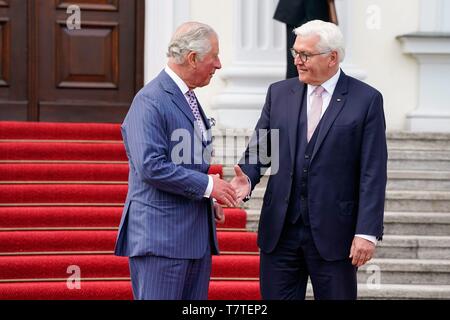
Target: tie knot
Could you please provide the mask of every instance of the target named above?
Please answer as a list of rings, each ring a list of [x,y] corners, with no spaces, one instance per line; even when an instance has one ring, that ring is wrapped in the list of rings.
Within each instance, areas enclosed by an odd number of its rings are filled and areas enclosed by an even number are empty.
[[[316,96],[321,96],[322,94],[325,90],[322,86],[318,86],[313,92]]]
[[[189,90],[186,94],[189,98],[194,99],[195,99],[195,94],[193,90]]]

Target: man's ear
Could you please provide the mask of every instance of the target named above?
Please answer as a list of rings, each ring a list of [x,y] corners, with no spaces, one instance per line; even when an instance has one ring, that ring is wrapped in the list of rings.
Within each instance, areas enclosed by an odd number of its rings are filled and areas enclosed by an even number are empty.
[[[330,61],[329,65],[330,67],[334,67],[339,62],[338,59],[339,61],[338,53],[336,51],[332,51],[330,55]]]
[[[196,68],[197,64],[197,53],[193,51],[192,51],[190,52],[189,52],[186,59],[189,65],[194,69]]]

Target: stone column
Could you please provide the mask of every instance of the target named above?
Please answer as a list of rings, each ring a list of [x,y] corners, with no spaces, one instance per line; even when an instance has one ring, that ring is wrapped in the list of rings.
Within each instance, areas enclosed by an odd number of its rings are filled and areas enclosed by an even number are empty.
[[[425,132],[450,132],[450,2],[445,0],[421,0],[421,4],[420,30],[417,32],[397,37],[401,42],[404,53],[413,55],[417,60],[419,64],[419,75],[418,102],[417,109],[407,115],[408,129],[412,131]]]
[[[341,67],[346,74],[356,78],[360,80],[364,80],[367,76],[367,72],[355,63],[353,58],[354,46],[361,45],[354,42],[351,31],[355,27],[352,26],[354,11],[352,4],[352,0],[335,0],[339,26],[343,34],[346,47],[346,55]]]
[[[165,66],[167,62],[167,58],[165,54],[167,51],[167,46],[176,27],[185,21],[189,20],[190,14],[190,0],[146,0],[145,27],[145,43],[144,66],[144,80],[146,84],[155,77]]]
[[[213,98],[211,108],[215,110],[218,118],[218,125],[222,128],[253,128],[260,114],[268,87],[270,83],[283,79],[285,74],[285,25],[272,19],[278,0],[233,0],[234,14],[230,17],[233,30],[233,43],[232,64],[221,69],[220,76],[226,83],[225,89],[219,94]]]

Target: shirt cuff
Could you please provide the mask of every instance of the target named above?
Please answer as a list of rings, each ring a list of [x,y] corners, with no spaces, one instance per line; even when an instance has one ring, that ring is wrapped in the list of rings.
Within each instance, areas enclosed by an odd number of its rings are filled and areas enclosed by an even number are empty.
[[[250,178],[246,175],[246,177],[248,181],[249,187],[249,191],[248,193],[243,200],[246,201],[250,200],[250,196],[252,188],[251,183],[251,182]]]
[[[365,239],[372,242],[373,243],[375,244],[373,245],[377,245],[377,240],[375,236],[367,235],[360,234],[356,234],[355,236]]]
[[[205,199],[206,198],[210,198],[213,188],[213,181],[212,177],[208,175],[208,184],[204,194]]]

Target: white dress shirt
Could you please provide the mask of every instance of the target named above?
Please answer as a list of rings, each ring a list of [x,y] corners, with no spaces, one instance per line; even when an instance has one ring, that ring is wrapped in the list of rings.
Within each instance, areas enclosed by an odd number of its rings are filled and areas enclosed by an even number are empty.
[[[183,80],[168,66],[166,66],[164,70],[175,83],[183,94],[185,98],[189,105],[189,99],[186,95],[186,94],[189,90],[189,88]],[[210,198],[213,188],[213,181],[212,177],[208,175],[208,185],[205,191],[204,196],[206,198]]]

